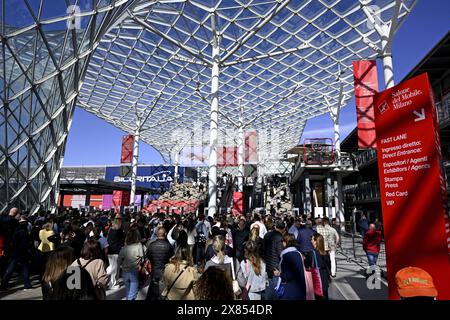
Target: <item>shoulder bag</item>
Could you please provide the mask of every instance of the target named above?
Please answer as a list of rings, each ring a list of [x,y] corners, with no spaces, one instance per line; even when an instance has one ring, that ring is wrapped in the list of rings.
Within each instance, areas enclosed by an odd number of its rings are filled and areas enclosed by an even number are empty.
[[[148,279],[152,271],[152,266],[150,261],[146,256],[146,249],[144,245],[142,245],[143,252],[143,256],[139,257],[138,264],[138,273],[139,283],[141,287],[144,286]]]
[[[319,269],[316,253],[315,251],[312,251],[314,261],[313,259],[313,265],[310,269],[310,270],[312,277],[315,295],[322,297],[324,295],[322,287],[322,282],[320,272],[320,267]]]
[[[162,296],[162,300],[168,300],[168,296],[172,288],[177,281],[187,268],[187,266],[185,266],[178,275],[172,283],[168,288],[165,294],[163,295]]]
[[[314,285],[312,276],[311,271],[306,269],[304,263],[304,259],[303,261],[303,269],[305,278],[306,290],[306,300],[315,300]]]

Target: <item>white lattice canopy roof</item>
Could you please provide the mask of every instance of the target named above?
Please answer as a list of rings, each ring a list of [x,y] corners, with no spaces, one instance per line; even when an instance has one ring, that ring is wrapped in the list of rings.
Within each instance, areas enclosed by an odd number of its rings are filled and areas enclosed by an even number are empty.
[[[371,6],[377,22],[389,23],[395,14],[399,17],[397,30],[416,2],[412,0],[397,1],[393,0],[359,1],[351,0],[229,0],[149,1],[135,1],[110,28],[101,41],[90,61],[78,99],[79,106],[132,134],[140,123],[142,139],[167,156],[173,144],[172,137],[174,128],[191,128],[200,124],[208,132],[210,124],[212,46],[214,34],[218,35],[220,52],[219,91],[219,130],[224,133],[232,128],[232,123],[239,123],[240,102],[244,111],[244,122],[248,128],[260,130],[270,127],[282,132],[282,139],[271,142],[280,144],[280,153],[297,144],[308,119],[328,112],[327,100],[332,105],[348,101],[353,93],[352,60],[378,57],[381,39],[363,10],[363,6]]]

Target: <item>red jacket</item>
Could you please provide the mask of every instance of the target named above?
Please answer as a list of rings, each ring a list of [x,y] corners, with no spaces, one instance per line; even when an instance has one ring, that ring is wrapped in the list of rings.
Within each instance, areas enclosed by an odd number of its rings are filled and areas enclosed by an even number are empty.
[[[369,230],[365,235],[363,241],[363,250],[375,253],[379,253],[380,251],[381,237],[381,232],[379,231],[373,230]]]

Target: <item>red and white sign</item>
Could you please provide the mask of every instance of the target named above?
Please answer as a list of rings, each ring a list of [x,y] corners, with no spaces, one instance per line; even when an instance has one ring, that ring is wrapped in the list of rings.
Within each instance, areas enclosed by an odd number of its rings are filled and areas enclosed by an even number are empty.
[[[217,150],[217,163],[218,167],[238,166],[238,147],[233,147],[235,146],[228,147],[224,146],[222,147],[218,147]]]
[[[376,148],[375,120],[374,119],[373,100],[374,96],[378,91],[378,87],[377,68],[375,60],[362,60],[353,62],[354,76],[354,81],[355,101],[357,113],[358,143],[359,148]]]
[[[257,164],[258,160],[258,135],[256,130],[248,130],[246,131],[245,132],[245,159],[244,157],[245,164]]]
[[[243,204],[244,206],[243,199],[243,192],[233,192],[233,201],[232,214],[236,216],[236,215],[240,215],[244,213],[244,211]]]
[[[114,207],[127,206],[130,204],[130,191],[120,191],[115,190],[114,189],[113,194],[112,204]]]
[[[132,161],[133,148],[134,136],[132,135],[125,135],[127,136],[123,136],[122,142],[121,157],[121,163],[131,163]]]
[[[439,294],[437,299],[450,299],[450,259],[447,239],[450,235],[446,233],[445,223],[446,217],[446,199],[445,180],[441,165],[441,156],[436,111],[427,74],[423,74],[376,95],[374,99],[378,163],[385,239],[389,294],[390,299],[399,299],[395,283],[395,275],[400,269],[410,266],[422,268],[432,276]]]

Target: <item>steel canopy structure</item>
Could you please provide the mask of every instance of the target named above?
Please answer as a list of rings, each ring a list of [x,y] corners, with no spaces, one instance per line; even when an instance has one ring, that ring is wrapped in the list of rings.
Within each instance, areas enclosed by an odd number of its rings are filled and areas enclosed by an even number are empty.
[[[329,112],[337,126],[339,110],[351,98],[353,91],[352,60],[382,57],[388,70],[392,68],[390,50],[394,34],[415,5],[415,0],[376,0],[372,1],[320,0],[225,0],[108,1],[100,0],[60,1],[2,0],[0,75],[1,100],[0,123],[0,210],[14,204],[26,209],[55,206],[58,189],[58,179],[64,153],[64,148],[75,104],[136,137],[133,165],[137,165],[138,144],[139,138],[156,148],[167,161],[186,136],[173,129],[199,127],[205,131],[201,144],[209,144],[210,210],[214,211],[218,134],[226,135],[234,129],[278,130],[282,139],[270,140],[280,155],[297,144],[308,119]],[[258,152],[265,153],[266,144],[260,144]],[[392,69],[385,74],[392,79]]]

